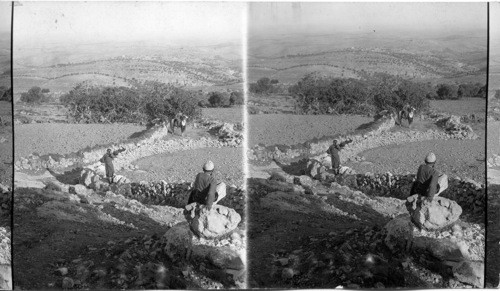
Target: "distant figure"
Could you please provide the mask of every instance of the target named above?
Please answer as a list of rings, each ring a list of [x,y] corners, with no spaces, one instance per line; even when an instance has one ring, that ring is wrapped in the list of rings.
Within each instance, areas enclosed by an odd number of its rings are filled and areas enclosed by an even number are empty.
[[[331,157],[332,168],[333,172],[335,175],[339,174],[340,166],[340,162],[339,151],[343,149],[348,143],[352,142],[352,140],[351,139],[339,144],[337,140],[333,140],[333,144],[331,145],[327,151],[327,152]]]
[[[214,165],[212,161],[207,161],[203,166],[203,172],[197,174],[195,181],[188,200],[188,204],[195,202],[205,206],[207,210],[211,210],[212,206],[218,202],[226,196],[225,185],[224,183],[218,183],[214,174]]]
[[[105,164],[106,177],[111,185],[115,176],[113,161],[117,156],[121,152],[125,151],[125,148],[123,148],[112,152],[111,149],[107,149],[107,153],[100,159],[100,162]]]
[[[445,189],[440,189],[439,180],[441,176],[447,176],[445,175],[441,175],[435,168],[436,157],[434,153],[429,153],[425,159],[425,164],[420,165],[418,169],[417,174],[416,180],[413,184],[410,193],[410,195],[418,194],[427,197],[431,202],[435,196],[442,192]]]
[[[175,128],[178,127],[181,129],[181,135],[182,137],[185,131],[188,117],[188,116],[180,112],[175,115],[175,117],[171,120],[170,124],[172,133],[173,135],[175,132]]]
[[[406,104],[400,112],[399,110],[399,119],[401,123],[403,119],[407,119],[409,127],[412,124],[414,116],[416,109],[407,104],[407,106]]]

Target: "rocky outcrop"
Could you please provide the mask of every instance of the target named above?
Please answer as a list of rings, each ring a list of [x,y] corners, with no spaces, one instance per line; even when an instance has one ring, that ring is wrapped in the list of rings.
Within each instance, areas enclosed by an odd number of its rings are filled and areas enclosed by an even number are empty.
[[[420,195],[416,194],[407,198],[406,203],[406,207],[410,215],[412,222],[421,229],[430,230],[435,230],[444,228],[456,222],[462,213],[462,208],[454,201],[438,196],[431,201]]]
[[[190,228],[189,223],[183,222],[174,226],[167,231],[162,238],[162,242],[164,246],[163,251],[169,258],[175,262],[180,260],[194,262],[198,265],[202,265],[222,271],[226,274],[230,275],[235,283],[241,286],[244,282],[245,278],[245,266],[244,262],[245,250],[245,246],[242,232],[236,232],[229,238],[221,241],[207,240],[198,237],[194,235]]]
[[[480,272],[481,268],[484,268],[485,247],[484,242],[484,232],[479,225],[462,222],[458,222],[450,229],[431,231],[421,230],[415,226],[408,214],[404,214],[397,217],[390,221],[384,228],[384,242],[389,249],[410,252],[414,253],[419,256],[424,256],[427,262],[435,267],[437,263],[443,268],[451,268],[455,278],[461,282],[473,285],[483,289],[484,277],[484,273]]]
[[[220,237],[230,233],[236,229],[241,220],[241,216],[234,210],[221,205],[213,205],[210,211],[196,203],[192,203],[185,207],[185,215],[192,231],[199,237],[207,239],[212,239]]]

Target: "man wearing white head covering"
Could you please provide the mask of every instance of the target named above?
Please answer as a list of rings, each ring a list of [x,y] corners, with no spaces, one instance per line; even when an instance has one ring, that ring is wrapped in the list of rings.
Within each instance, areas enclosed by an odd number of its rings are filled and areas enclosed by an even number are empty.
[[[208,210],[211,210],[213,204],[215,204],[223,198],[224,198],[226,194],[225,189],[225,183],[217,183],[214,173],[214,163],[211,161],[207,161],[203,166],[203,172],[197,174],[191,193],[188,200],[188,204],[195,202],[200,204],[205,205]]]
[[[418,169],[417,174],[416,180],[413,185],[411,190],[410,195],[419,194],[427,197],[431,200],[438,194],[443,191],[440,191],[438,182],[441,175],[435,168],[436,157],[434,153],[429,153],[425,159],[425,164],[420,165]]]

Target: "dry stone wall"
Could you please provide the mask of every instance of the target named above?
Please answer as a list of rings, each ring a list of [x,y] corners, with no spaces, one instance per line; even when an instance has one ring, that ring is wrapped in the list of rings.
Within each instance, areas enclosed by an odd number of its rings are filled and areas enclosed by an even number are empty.
[[[131,163],[140,158],[157,154],[168,153],[184,150],[190,150],[209,147],[240,147],[242,143],[243,138],[241,125],[236,125],[215,121],[204,121],[196,126],[199,127],[205,127],[217,137],[217,139],[204,137],[197,139],[186,138],[166,140],[164,139],[168,134],[168,127],[156,126],[148,130],[141,137],[120,144],[99,146],[94,148],[63,156],[54,154],[41,156],[33,155],[21,158],[15,162],[15,171],[28,170],[39,170],[48,168],[53,169],[65,169],[71,167],[82,167],[84,166],[97,169],[102,165],[99,160],[106,152],[107,148],[111,148],[113,151],[123,147],[127,150],[119,155],[121,157],[114,162],[115,170],[130,169],[133,167]]]
[[[460,123],[460,118],[453,116],[440,115],[433,118],[437,124],[442,126],[443,130],[411,131],[389,131],[394,127],[395,123],[393,118],[383,118],[375,121],[366,129],[364,133],[346,136],[335,137],[340,143],[351,138],[352,142],[342,150],[341,163],[345,163],[346,161],[359,159],[358,154],[369,149],[391,145],[439,139],[476,139],[478,137],[469,126]],[[317,159],[326,161],[330,159],[326,152],[334,139],[321,140],[323,141],[305,143],[297,146],[283,146],[283,145],[268,147],[258,145],[248,150],[248,159],[258,161],[280,160],[284,161],[301,157],[308,157],[313,156]]]

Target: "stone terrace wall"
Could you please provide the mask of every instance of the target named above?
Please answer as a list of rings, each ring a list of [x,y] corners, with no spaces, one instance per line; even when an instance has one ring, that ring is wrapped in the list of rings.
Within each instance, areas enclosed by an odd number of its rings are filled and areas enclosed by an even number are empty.
[[[219,138],[217,139],[203,137],[198,139],[185,138],[170,140],[163,139],[168,135],[168,128],[160,126],[153,127],[144,133],[141,137],[122,143],[114,145],[102,145],[75,153],[62,156],[60,155],[46,155],[42,156],[34,155],[25,158],[21,158],[15,162],[15,171],[28,170],[39,170],[48,168],[53,169],[65,169],[71,167],[81,167],[85,166],[95,168],[101,166],[99,160],[106,152],[107,148],[111,148],[113,151],[122,147],[126,148],[126,151],[120,154],[120,159],[117,159],[114,164],[116,170],[118,170],[131,167],[131,162],[143,157],[164,153],[168,153],[183,150],[189,150],[210,147],[240,147],[244,136],[240,133],[241,126],[234,126],[230,124],[214,121],[205,121],[200,125],[208,128]]]

